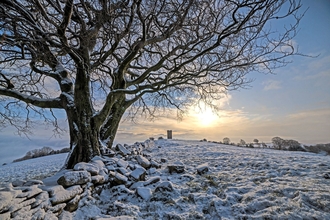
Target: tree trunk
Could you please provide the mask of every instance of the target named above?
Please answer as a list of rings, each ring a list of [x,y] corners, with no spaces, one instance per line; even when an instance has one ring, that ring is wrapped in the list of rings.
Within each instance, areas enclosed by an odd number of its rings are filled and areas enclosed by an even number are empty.
[[[79,121],[75,122],[75,127],[74,131],[70,132],[70,133],[74,134],[74,137],[70,139],[75,141],[73,144],[73,149],[71,149],[70,155],[69,155],[66,163],[66,167],[69,169],[73,168],[75,164],[79,163],[80,162],[88,162],[95,156],[100,155],[99,132],[98,133],[99,128],[98,128],[91,123],[89,124],[85,122],[84,122]]]
[[[67,159],[66,164],[66,168],[70,169],[74,167],[74,165],[80,162],[89,162],[95,155],[100,155],[100,151],[99,134],[100,126],[94,122],[93,116],[94,112],[90,96],[90,86],[89,84],[90,80],[88,72],[88,68],[83,65],[77,67],[77,74],[75,86],[74,91],[74,107],[67,107],[67,113],[70,132],[70,139],[71,150],[70,154]]]
[[[110,114],[106,121],[103,125],[101,129],[100,136],[102,141],[106,143],[108,148],[111,148],[113,144],[121,119],[127,108],[126,104],[125,99],[124,97],[119,98],[116,103],[112,106]]]

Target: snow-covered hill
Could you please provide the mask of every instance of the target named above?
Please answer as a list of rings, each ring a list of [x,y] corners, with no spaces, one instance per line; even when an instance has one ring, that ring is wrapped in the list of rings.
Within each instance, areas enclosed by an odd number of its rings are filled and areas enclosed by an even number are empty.
[[[330,156],[326,156],[312,153],[280,151],[269,149],[255,149],[230,146],[207,142],[176,140],[158,140],[149,153],[151,157],[162,165],[161,169],[148,170],[147,181],[156,178],[160,178],[158,182],[144,186],[145,192],[136,193],[136,188],[121,186],[104,188],[90,199],[88,204],[81,205],[72,215],[72,219],[99,219],[111,216],[131,216],[126,219],[280,219],[330,219],[330,179],[325,178],[325,174],[330,174]],[[54,155],[44,160],[40,158],[23,162],[10,164],[0,167],[1,182],[5,173],[11,181],[16,177],[22,178],[16,173],[34,173],[38,176],[42,176],[51,171],[43,163],[53,164],[59,169],[63,164],[65,157],[55,161],[61,155]],[[184,164],[184,173],[169,173],[168,164]],[[169,189],[159,193],[156,188],[161,184]],[[42,168],[36,171],[36,167]],[[18,165],[25,162],[23,166]]]

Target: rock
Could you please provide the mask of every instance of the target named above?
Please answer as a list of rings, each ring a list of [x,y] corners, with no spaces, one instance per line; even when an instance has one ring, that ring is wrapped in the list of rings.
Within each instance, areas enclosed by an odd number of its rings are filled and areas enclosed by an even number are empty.
[[[10,206],[12,201],[16,195],[13,193],[9,191],[9,192],[4,191],[0,191],[0,213],[4,211],[8,210],[9,206]]]
[[[3,220],[10,220],[11,219],[10,212],[5,212],[7,213],[1,213],[0,215],[0,219]]]
[[[38,186],[36,185],[34,185],[30,187],[19,187],[15,188],[18,189],[22,190],[22,193],[19,194],[15,197],[18,198],[25,198],[25,197],[29,199],[30,198],[35,196],[41,193],[42,191],[42,189],[38,188]]]
[[[61,212],[66,206],[66,204],[64,203],[60,203],[62,204],[58,204],[54,206],[48,208],[48,211],[50,211],[54,213]]]
[[[49,204],[49,196],[48,192],[44,191],[42,192],[34,198],[36,199],[35,203],[32,204],[31,207],[34,208],[38,206],[40,207],[38,208],[43,208],[48,206]]]
[[[24,207],[20,207],[22,208],[12,211],[11,212],[11,218],[14,219],[30,219],[32,214],[31,209],[31,207],[30,206],[26,206]]]
[[[72,212],[76,210],[77,210],[79,202],[81,198],[81,196],[80,195],[76,195],[73,199],[68,202],[67,203],[64,209],[67,211]]]
[[[43,190],[48,192],[51,197],[52,197],[56,194],[60,192],[65,190],[63,186],[61,185],[57,185],[53,186],[41,186],[40,188]]]
[[[183,163],[180,161],[176,161],[175,163],[168,165],[169,172],[172,173],[174,172],[179,173],[183,173],[185,171],[185,167]]]
[[[127,168],[129,163],[128,162],[123,160],[124,159],[120,159],[117,161],[117,165],[120,167]]]
[[[91,179],[92,183],[95,184],[101,184],[105,183],[105,177],[101,175],[95,175],[97,176],[92,176]]]
[[[147,201],[151,198],[152,194],[152,192],[150,188],[142,187],[138,187],[136,191],[138,195],[146,201]]]
[[[129,216],[124,215],[126,216],[121,216],[106,218],[98,218],[98,220],[133,220],[136,218]]]
[[[125,156],[129,155],[130,153],[127,149],[120,144],[117,144],[116,147],[117,152],[118,151],[120,155]]]
[[[130,172],[126,169],[122,167],[118,168],[117,167],[116,171],[124,175],[128,175],[126,174]]]
[[[115,171],[117,169],[112,165],[108,165],[106,168],[110,171]]]
[[[151,175],[156,173],[157,171],[157,169],[155,168],[151,168],[148,170],[148,174]]]
[[[64,191],[58,191],[50,200],[53,205],[66,202],[72,199],[77,195],[81,194],[83,192],[82,188],[78,185],[74,186],[72,186],[68,188],[63,190]]]
[[[207,163],[203,163],[205,164],[202,164],[198,166],[197,167],[197,173],[200,175],[207,173],[209,170],[208,164]]]
[[[89,172],[85,171],[71,171],[67,172],[57,180],[57,183],[61,185],[66,187],[76,185],[81,185],[91,181],[91,175]]]
[[[170,192],[174,191],[174,189],[172,183],[168,181],[164,181],[166,182],[162,182],[158,185],[157,186],[155,190],[155,192],[159,192],[158,191],[162,192],[166,191]]]
[[[144,168],[140,167],[137,168],[133,171],[131,172],[130,177],[132,177],[134,181],[143,181],[145,180],[146,170]]]
[[[32,215],[31,219],[35,220],[44,219],[45,219],[45,215],[46,213],[43,209],[39,209]]]
[[[144,183],[145,186],[155,183],[160,181],[160,177],[158,176],[154,176],[156,177],[152,177],[146,181]]]
[[[113,178],[113,183],[116,185],[126,184],[128,180],[129,179],[125,176],[117,172],[110,172],[110,174]]]
[[[105,156],[112,157],[114,157],[116,153],[112,150],[108,148],[103,148],[103,152],[101,153]]]
[[[164,163],[166,163],[168,160],[164,158],[161,158],[161,162]]]
[[[44,184],[43,181],[39,180],[30,180],[26,182],[22,185],[25,186],[39,185],[43,185]]]
[[[136,158],[138,163],[144,168],[146,169],[150,168],[151,164],[148,159],[140,155],[139,154]]]
[[[151,163],[151,167],[159,169],[160,167],[161,169],[161,165],[155,161],[153,160],[151,160],[150,163]]]
[[[33,199],[26,200],[22,202],[18,203],[20,202],[13,203],[11,207],[9,209],[10,212],[14,212],[21,209],[25,207],[29,207],[29,211],[31,207],[30,205],[36,202],[36,199],[35,198],[31,198]]]
[[[145,182],[143,181],[139,181],[134,183],[130,186],[129,190],[130,189],[131,190],[135,190],[139,187],[141,187],[145,186]]]
[[[15,187],[22,186],[27,182],[23,180],[16,180],[12,182],[12,185]]]
[[[77,163],[74,167],[73,170],[76,171],[87,171],[92,175],[98,175],[99,173],[99,168],[93,164],[92,163],[80,162],[81,163]]]
[[[325,173],[323,177],[326,179],[330,179],[330,173],[326,173],[326,175]]]

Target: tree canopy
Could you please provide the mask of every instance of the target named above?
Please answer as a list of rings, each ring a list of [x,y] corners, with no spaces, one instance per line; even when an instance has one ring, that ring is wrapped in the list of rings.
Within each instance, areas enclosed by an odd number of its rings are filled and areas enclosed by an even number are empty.
[[[70,144],[72,151],[67,162],[69,167],[80,161],[88,161],[93,155],[99,155],[103,142],[111,147],[121,118],[127,109],[133,109],[132,113],[136,112],[134,106],[151,115],[157,108],[171,106],[181,110],[190,103],[201,100],[208,104],[212,104],[212,100],[220,99],[225,91],[242,87],[251,81],[246,75],[250,72],[255,71],[268,73],[287,64],[286,58],[297,53],[292,42],[302,15],[299,15],[300,2],[293,0],[171,0],[167,1],[127,0],[118,1],[92,0],[1,0],[0,5],[0,99],[0,123],[8,123],[14,125],[22,132],[29,130],[31,112],[41,115],[47,121],[53,121],[53,126],[58,127],[52,109],[63,109],[67,115],[70,132]],[[279,20],[287,19],[291,23],[277,30],[273,28]],[[27,114],[23,121],[17,121],[22,112],[17,111],[17,106],[25,108]],[[51,114],[44,112],[49,109]]]

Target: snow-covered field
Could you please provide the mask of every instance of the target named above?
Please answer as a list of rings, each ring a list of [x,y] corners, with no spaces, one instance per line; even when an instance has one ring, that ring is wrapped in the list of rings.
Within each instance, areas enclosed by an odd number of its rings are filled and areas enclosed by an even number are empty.
[[[42,179],[45,177],[53,174],[60,170],[63,166],[68,153],[58,154],[42,157],[37,158],[9,164],[0,166],[0,185],[18,180]]]
[[[149,155],[156,161],[163,161],[161,169],[149,170],[147,181],[153,178],[161,178],[158,182],[147,186],[146,192],[141,192],[139,197],[133,188],[128,189],[122,185],[104,188],[97,193],[73,214],[73,219],[101,219],[102,217],[126,215],[132,217],[127,219],[254,219],[330,219],[330,179],[323,178],[325,174],[330,173],[330,156],[303,152],[296,152],[280,151],[269,149],[258,149],[242,148],[206,142],[177,140],[158,140]],[[18,178],[25,178],[22,174],[29,174],[28,177],[37,176],[45,176],[56,169],[60,169],[66,158],[62,155],[55,155],[47,157],[11,164],[0,167],[0,177],[1,182]],[[166,165],[181,161],[185,167],[184,173],[169,173]],[[160,191],[154,190],[162,183],[170,189],[167,191]],[[208,167],[208,172],[204,174],[197,174],[197,168]],[[141,198],[142,194],[146,198]]]

